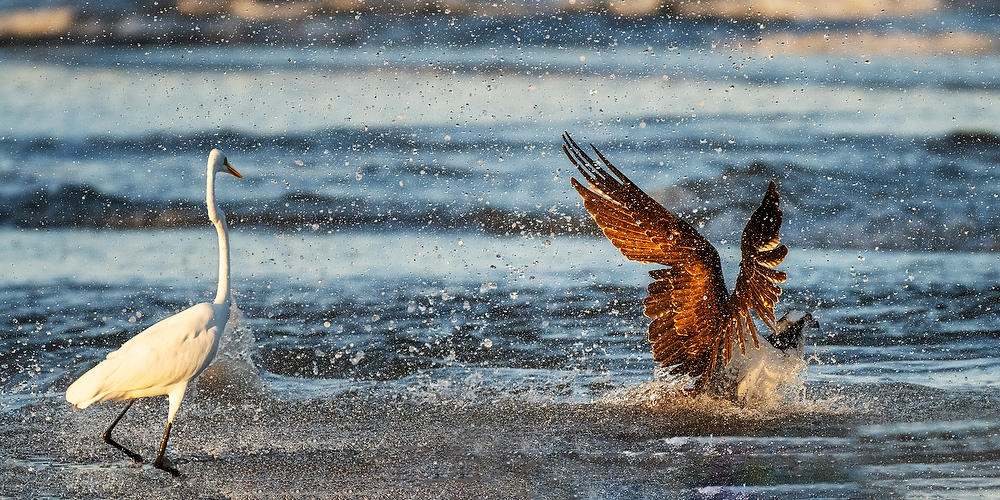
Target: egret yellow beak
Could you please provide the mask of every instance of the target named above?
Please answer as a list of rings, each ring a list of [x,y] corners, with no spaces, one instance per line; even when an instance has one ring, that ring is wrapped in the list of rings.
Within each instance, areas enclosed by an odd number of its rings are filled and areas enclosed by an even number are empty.
[[[224,165],[227,169],[228,173],[229,173],[238,178],[242,178],[243,176],[236,170],[231,166],[227,159],[224,158]]]

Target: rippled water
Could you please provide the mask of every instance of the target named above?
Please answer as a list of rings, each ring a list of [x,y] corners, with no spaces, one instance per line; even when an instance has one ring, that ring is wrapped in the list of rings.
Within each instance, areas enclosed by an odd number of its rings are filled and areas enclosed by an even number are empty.
[[[61,496],[163,495],[242,496],[271,495],[561,497],[708,496],[975,496],[1000,492],[1000,362],[997,357],[1000,287],[997,159],[996,58],[971,56],[934,58],[747,54],[731,48],[705,50],[700,34],[648,44],[643,40],[444,44],[384,43],[303,48],[189,47],[5,49],[0,64],[0,261],[3,268],[0,357],[0,495]],[[675,398],[654,382],[641,308],[649,267],[629,262],[598,235],[569,185],[569,165],[557,147],[563,129],[596,146],[651,193],[692,222],[720,248],[729,284],[735,280],[739,233],[770,179],[777,179],[784,209],[789,281],[777,310],[811,310],[822,328],[807,338],[808,372],[792,398],[747,409],[707,398]],[[233,291],[240,318],[230,345],[184,401],[168,451],[185,475],[178,480],[127,460],[98,437],[119,405],[71,412],[61,393],[70,382],[137,331],[209,296],[216,280],[216,242],[202,208],[204,155],[219,146],[246,178],[219,180],[218,193],[232,226]],[[148,459],[154,453],[166,414],[162,398],[138,404],[115,432]],[[631,27],[638,39],[664,27]]]

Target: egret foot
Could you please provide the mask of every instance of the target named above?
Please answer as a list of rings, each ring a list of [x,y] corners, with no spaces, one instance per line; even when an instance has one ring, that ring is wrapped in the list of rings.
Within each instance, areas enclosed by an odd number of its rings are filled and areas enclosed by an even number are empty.
[[[167,472],[176,477],[180,476],[179,470],[172,466],[166,458],[161,456],[154,462],[154,466],[159,469]]]
[[[133,404],[135,400],[130,400],[128,403],[103,434],[104,441],[119,450],[138,463],[143,463],[141,456],[125,447],[117,442],[111,437],[111,433],[114,428]]]
[[[161,443],[157,457],[154,465],[155,467],[170,473],[175,477],[180,475],[179,471],[175,468],[171,466],[165,457],[165,451],[173,421],[168,421]]]
[[[143,463],[144,461],[140,455],[135,452],[130,450],[119,443],[115,441],[111,438],[109,433],[105,433],[104,437],[104,441],[108,444],[112,446],[121,451],[134,461],[138,463]]]

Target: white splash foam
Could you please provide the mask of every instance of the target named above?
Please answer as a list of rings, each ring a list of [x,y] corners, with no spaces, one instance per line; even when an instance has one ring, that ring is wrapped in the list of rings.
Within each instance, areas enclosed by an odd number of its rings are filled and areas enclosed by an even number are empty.
[[[266,394],[267,390],[252,359],[251,352],[254,340],[253,331],[242,321],[243,313],[234,302],[231,307],[229,320],[226,325],[215,360],[196,380],[195,385],[198,396],[205,397],[212,400],[234,403],[257,399]]]

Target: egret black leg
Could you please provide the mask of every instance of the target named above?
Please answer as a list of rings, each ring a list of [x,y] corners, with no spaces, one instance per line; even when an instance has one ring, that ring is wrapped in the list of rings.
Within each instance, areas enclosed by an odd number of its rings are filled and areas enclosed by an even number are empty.
[[[175,477],[181,475],[177,469],[167,464],[164,455],[169,436],[170,430],[173,422],[168,422],[161,442],[157,458],[154,464],[155,467],[168,472]]]
[[[126,448],[117,442],[111,437],[111,433],[114,428],[134,403],[135,399],[129,401],[125,407],[113,421],[104,433],[103,438],[106,443],[118,449],[137,462],[142,463],[143,461],[140,455]]]

